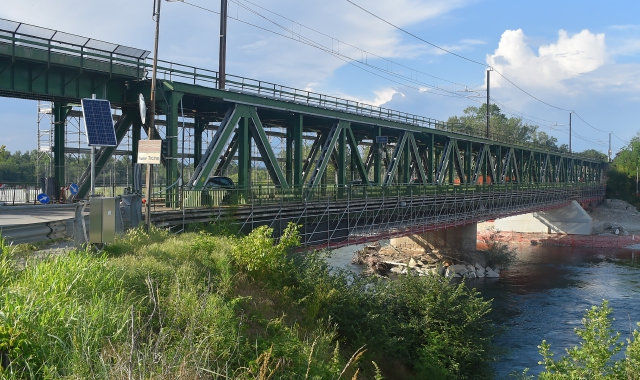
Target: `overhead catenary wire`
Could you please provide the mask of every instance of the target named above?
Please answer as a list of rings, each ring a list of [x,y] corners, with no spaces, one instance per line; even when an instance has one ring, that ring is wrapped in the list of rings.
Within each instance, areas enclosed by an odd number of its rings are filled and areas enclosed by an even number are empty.
[[[350,0],[345,0],[349,3],[372,16],[381,21],[401,31],[406,34],[411,36],[437,49],[472,63],[486,67],[488,65],[475,60],[461,55],[444,48],[422,38],[394,24]],[[512,81],[499,71],[492,67],[493,72],[494,71],[508,82],[526,95],[539,102],[555,109],[573,113],[588,126],[595,130],[605,133],[612,133],[617,138],[624,143],[629,143],[617,136],[614,131],[606,131],[595,127],[583,119],[577,112],[551,104],[533,95]]]
[[[486,104],[475,99],[471,96],[467,96],[419,81],[412,78],[371,65],[366,62],[362,62],[325,46],[302,35],[272,20],[247,6],[235,0],[230,1],[284,30],[291,34],[291,36],[260,26],[233,16],[227,16],[233,20],[276,35],[282,37],[316,48],[364,71],[394,83],[422,92],[428,92],[435,95],[469,100],[479,104]],[[310,28],[253,3],[247,0],[243,0],[249,3],[308,29],[362,51],[366,51],[327,35],[314,29]],[[399,28],[405,32],[421,40],[446,52],[474,62],[480,64],[479,62],[471,60],[433,44]],[[215,14],[220,14],[217,11],[191,3],[187,1],[180,1],[185,4]],[[465,85],[434,76],[430,74],[420,72],[425,75],[457,85],[464,86],[466,92],[469,87]],[[415,85],[408,84],[372,71],[373,70],[378,71],[396,78],[404,80],[414,84]],[[525,115],[516,111],[516,113],[508,113],[512,115],[525,119],[518,114]],[[422,88],[413,85],[422,86],[435,91],[426,91]],[[402,64],[397,64],[413,71],[419,72]],[[538,127],[542,127],[536,122],[532,120],[528,120]],[[546,128],[557,130],[549,126],[543,126]],[[395,62],[390,60],[377,56],[390,62]],[[483,90],[470,90],[473,92]],[[348,0],[351,4],[358,5]],[[583,138],[580,139],[587,141]]]

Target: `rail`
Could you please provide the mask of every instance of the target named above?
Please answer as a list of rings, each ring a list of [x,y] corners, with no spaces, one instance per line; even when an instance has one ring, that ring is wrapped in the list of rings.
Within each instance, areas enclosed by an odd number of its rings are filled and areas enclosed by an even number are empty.
[[[322,108],[430,129],[436,129],[463,135],[506,143],[527,148],[533,148],[593,160],[588,157],[569,153],[561,149],[515,139],[512,135],[493,133],[487,138],[483,131],[475,131],[468,125],[441,121],[417,115],[314,92],[234,75],[227,75],[227,90],[240,93],[253,95]],[[95,65],[90,64],[92,60],[108,63],[110,73],[114,73],[114,66],[136,69],[136,79],[148,79],[152,64],[147,51],[101,41],[4,19],[0,19],[0,44],[10,45],[12,55],[18,45],[46,51],[50,60],[52,52],[80,58],[80,68],[96,69]],[[170,81],[179,81],[190,84],[217,87],[218,75],[217,71],[159,60],[158,77]]]

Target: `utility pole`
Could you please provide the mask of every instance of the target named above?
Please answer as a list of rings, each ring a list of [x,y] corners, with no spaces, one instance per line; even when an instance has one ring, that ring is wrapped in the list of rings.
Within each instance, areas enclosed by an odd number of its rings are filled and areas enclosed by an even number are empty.
[[[159,36],[161,0],[154,0],[154,6],[153,17],[155,17],[156,24],[155,39],[153,63],[150,96],[150,110],[148,132],[148,139],[153,141],[155,132],[155,120],[156,98],[155,94],[156,88],[157,65],[158,57]],[[152,191],[152,183],[153,179],[152,175],[153,167],[151,164],[147,164],[146,182],[145,197],[146,201],[145,206],[145,218],[147,231],[149,230],[150,224],[150,207]]]
[[[569,129],[569,153],[572,153],[572,112],[570,112]]]
[[[609,133],[609,141],[608,158],[608,162],[611,162],[612,149],[611,148],[611,137],[612,133],[610,131]]]
[[[226,48],[227,26],[227,20],[228,0],[221,0],[220,23],[220,35],[219,58],[219,70],[218,89],[225,89],[226,81]]]
[[[487,75],[487,90],[486,111],[486,138],[489,138],[490,134],[490,74],[491,68],[489,68],[486,73]]]

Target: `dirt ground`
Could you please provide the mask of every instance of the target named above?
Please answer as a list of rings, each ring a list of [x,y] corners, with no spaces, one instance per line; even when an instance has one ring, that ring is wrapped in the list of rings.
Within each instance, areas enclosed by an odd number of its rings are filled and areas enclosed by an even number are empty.
[[[640,234],[640,213],[635,207],[624,201],[615,199],[607,199],[596,207],[587,211],[593,219],[594,233],[599,235],[614,234],[617,227],[624,235],[625,230],[629,234]]]

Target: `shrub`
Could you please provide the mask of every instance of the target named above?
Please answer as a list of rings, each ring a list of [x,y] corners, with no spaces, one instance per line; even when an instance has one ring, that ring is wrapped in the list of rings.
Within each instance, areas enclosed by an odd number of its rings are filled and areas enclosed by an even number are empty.
[[[496,266],[503,269],[508,268],[516,259],[516,250],[512,248],[506,243],[499,241],[499,235],[500,231],[492,229],[490,235],[483,238],[484,241],[487,246],[486,254],[487,260],[487,264],[490,266]]]
[[[583,328],[576,328],[575,332],[582,340],[579,346],[566,350],[566,355],[555,361],[549,345],[544,339],[539,347],[543,360],[539,363],[545,367],[544,372],[540,373],[539,379],[559,380],[566,379],[606,379],[635,380],[640,379],[640,332],[634,330],[626,342],[626,351],[624,357],[618,359],[614,358],[625,348],[625,342],[619,342],[620,333],[615,331],[612,327],[611,309],[605,300],[599,308],[595,306],[587,310],[582,320]]]

